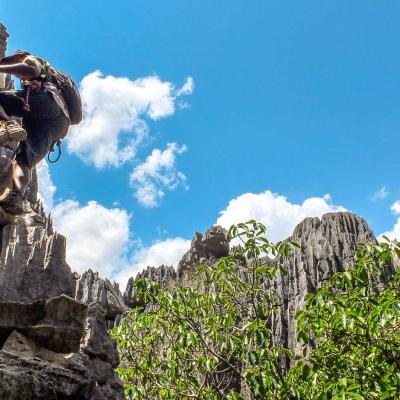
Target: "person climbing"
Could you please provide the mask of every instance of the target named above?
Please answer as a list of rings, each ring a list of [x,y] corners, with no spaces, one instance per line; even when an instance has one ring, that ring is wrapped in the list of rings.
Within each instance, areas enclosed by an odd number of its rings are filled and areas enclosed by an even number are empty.
[[[20,143],[13,165],[13,188],[11,194],[4,200],[0,201],[0,205],[3,209],[12,214],[22,214],[25,210],[25,193],[31,179],[31,171],[50,151],[54,150],[55,144],[65,137],[71,124],[78,124],[82,118],[82,104],[77,87],[71,78],[51,66],[48,62],[25,51],[15,51],[12,55],[0,58],[0,73],[11,74],[21,79],[22,90],[0,91],[0,120],[10,121],[12,117],[22,118],[22,126],[26,131],[27,135],[26,139]]]

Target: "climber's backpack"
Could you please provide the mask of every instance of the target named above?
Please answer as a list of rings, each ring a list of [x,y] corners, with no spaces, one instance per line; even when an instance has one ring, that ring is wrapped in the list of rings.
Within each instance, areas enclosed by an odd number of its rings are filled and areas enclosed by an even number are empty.
[[[71,124],[76,125],[82,121],[82,103],[78,88],[73,80],[66,74],[56,69],[43,59],[35,56],[29,55],[25,61],[32,62],[41,69],[41,78],[54,84],[62,95],[68,111]]]

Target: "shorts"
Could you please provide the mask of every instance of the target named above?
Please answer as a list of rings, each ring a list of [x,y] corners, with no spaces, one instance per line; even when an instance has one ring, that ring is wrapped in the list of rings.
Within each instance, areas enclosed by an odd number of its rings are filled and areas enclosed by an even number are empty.
[[[24,111],[24,104],[22,100],[23,91],[0,91],[0,104],[5,110],[8,115],[22,118],[22,125],[27,132],[27,139],[20,143],[16,160],[31,169],[46,156],[54,144],[56,142],[67,134],[70,122],[61,109],[55,101],[51,93],[44,91],[31,93],[29,98],[30,112]]]

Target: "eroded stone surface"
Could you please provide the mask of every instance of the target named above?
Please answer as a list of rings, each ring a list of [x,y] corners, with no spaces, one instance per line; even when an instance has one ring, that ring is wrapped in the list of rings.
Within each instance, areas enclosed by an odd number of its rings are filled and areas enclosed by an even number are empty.
[[[127,309],[117,286],[100,278],[92,270],[82,275],[72,272],[66,261],[66,239],[53,230],[51,219],[45,215],[42,205],[37,199],[37,185],[34,179],[29,195],[32,211],[16,219],[15,225],[0,226],[0,399],[14,400],[37,399],[69,399],[94,400],[123,399],[123,389],[114,370],[119,361],[115,342],[110,339],[107,332],[108,321]]]
[[[137,280],[143,278],[147,278],[155,281],[160,284],[160,287],[165,288],[175,283],[177,279],[177,274],[175,269],[171,266],[162,265],[158,267],[149,266],[141,272],[137,274],[135,278],[130,278],[125,291],[123,297],[125,304],[131,307],[139,306],[141,304],[137,296],[136,289],[133,284]]]
[[[90,269],[80,276],[77,289],[76,299],[85,303],[89,304],[94,302],[102,305],[107,312],[106,317],[109,320],[114,321],[117,316],[128,310],[128,307],[125,305],[124,300],[117,283],[112,283],[107,279],[100,278],[98,273]]]
[[[295,249],[288,260],[283,262],[286,266],[286,273],[280,272],[275,285],[279,307],[274,322],[273,330],[276,342],[296,352],[300,352],[301,348],[296,339],[296,324],[295,317],[297,312],[305,306],[304,298],[309,292],[313,292],[324,284],[334,273],[351,268],[358,245],[377,242],[375,237],[365,220],[353,214],[345,212],[335,213],[326,214],[321,218],[308,218],[297,225],[290,239],[300,245],[300,249]]]
[[[105,310],[101,305],[93,303],[88,306],[63,295],[46,301],[38,301],[34,303],[0,303],[0,310],[5,311],[8,304],[9,317],[1,315],[0,332],[3,337],[0,353],[0,399],[57,399],[61,398],[80,399],[123,399],[123,389],[114,371],[119,361],[115,342],[110,339],[106,331]],[[31,389],[26,390],[27,384]]]
[[[226,232],[221,226],[213,226],[203,235],[197,231],[192,240],[190,249],[184,255],[179,263],[177,271],[178,276],[182,277],[186,273],[193,269],[198,264],[206,262],[211,262],[216,259],[229,255],[229,243],[226,238]]]

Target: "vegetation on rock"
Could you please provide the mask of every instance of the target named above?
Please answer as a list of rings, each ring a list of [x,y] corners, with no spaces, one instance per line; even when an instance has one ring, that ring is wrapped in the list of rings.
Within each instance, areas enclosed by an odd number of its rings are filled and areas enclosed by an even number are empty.
[[[153,281],[143,278],[135,282],[137,293],[145,306],[132,309],[112,332],[120,350],[121,364],[118,370],[129,399],[395,399],[400,390],[400,274],[388,275],[400,256],[400,244],[396,242],[361,246],[356,255],[353,269],[337,273],[322,287],[306,297],[306,308],[298,314],[298,338],[304,345],[303,354],[294,354],[274,341],[271,328],[273,316],[279,306],[276,302],[275,292],[277,271],[284,268],[283,263],[297,245],[288,241],[272,244],[265,237],[265,227],[253,221],[232,227],[228,233],[229,239],[242,242],[231,255],[220,259],[213,265],[199,265],[193,286],[163,290]],[[288,372],[284,367],[288,358],[293,366]],[[270,260],[266,254],[275,258]]]

